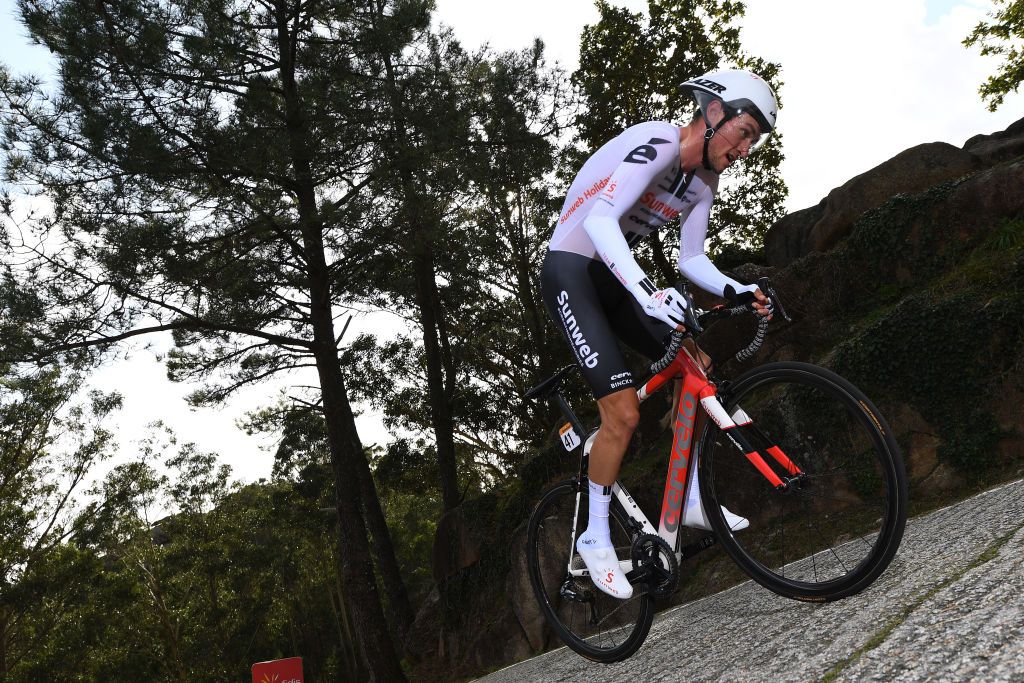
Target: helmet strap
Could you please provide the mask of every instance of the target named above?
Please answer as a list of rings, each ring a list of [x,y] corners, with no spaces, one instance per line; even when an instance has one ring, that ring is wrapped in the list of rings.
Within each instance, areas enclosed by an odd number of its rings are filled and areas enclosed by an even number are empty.
[[[706,170],[715,170],[710,162],[708,154],[710,141],[714,136],[730,119],[735,117],[736,113],[723,106],[723,117],[716,126],[712,126],[703,107],[700,110],[706,126],[704,135],[703,156],[703,165]]]

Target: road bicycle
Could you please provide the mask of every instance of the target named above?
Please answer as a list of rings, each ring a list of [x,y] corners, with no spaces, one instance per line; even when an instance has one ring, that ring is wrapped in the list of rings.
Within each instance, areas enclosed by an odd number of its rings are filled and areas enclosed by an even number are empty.
[[[627,658],[641,646],[652,624],[655,599],[667,597],[679,586],[680,562],[718,543],[747,576],[779,595],[804,601],[827,602],[859,593],[881,575],[895,555],[905,528],[908,495],[904,464],[891,430],[873,403],[851,383],[825,368],[798,362],[772,362],[754,368],[733,380],[721,379],[702,365],[695,340],[692,354],[683,344],[713,322],[753,311],[730,291],[734,303],[703,312],[696,309],[685,291],[689,306],[685,333],[674,332],[665,356],[651,367],[652,376],[636,390],[641,402],[667,387],[674,387],[672,444],[657,530],[620,481],[613,484],[609,523],[620,565],[634,589],[632,598],[620,601],[595,588],[574,545],[588,518],[587,459],[597,428],[587,434],[567,402],[561,386],[577,366],[567,366],[525,394],[528,399],[554,398],[567,421],[559,431],[564,448],[581,453],[577,475],[546,490],[528,522],[527,563],[533,591],[551,628],[567,646],[588,659],[609,663]],[[748,346],[735,355],[740,361],[752,357],[764,342],[768,320],[758,315],[758,330]],[[683,546],[680,526],[706,528],[705,519],[713,532]],[[776,315],[790,320],[770,282],[763,278],[758,285],[771,298]]]

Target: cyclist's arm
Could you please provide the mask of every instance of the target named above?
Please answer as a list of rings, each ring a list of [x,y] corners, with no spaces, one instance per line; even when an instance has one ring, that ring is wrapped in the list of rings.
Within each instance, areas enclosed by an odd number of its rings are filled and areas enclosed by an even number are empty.
[[[656,289],[634,258],[619,225],[622,215],[637,201],[644,190],[657,175],[664,171],[667,163],[671,163],[671,155],[678,154],[676,145],[666,140],[664,144],[646,144],[650,134],[637,138],[637,146],[644,145],[646,154],[638,154],[634,151],[613,172],[606,187],[584,220],[583,225],[598,254],[619,280],[643,306]]]
[[[744,285],[725,275],[715,267],[706,254],[705,244],[711,209],[715,195],[710,187],[705,187],[698,201],[690,212],[681,222],[679,262],[678,266],[681,273],[699,287],[717,296],[724,296],[725,285],[732,285],[737,292],[752,292],[757,289],[757,285]]]

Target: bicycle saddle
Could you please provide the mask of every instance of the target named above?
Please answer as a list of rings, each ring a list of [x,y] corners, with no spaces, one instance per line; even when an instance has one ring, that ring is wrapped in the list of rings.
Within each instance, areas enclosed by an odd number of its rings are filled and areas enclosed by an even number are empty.
[[[536,386],[528,390],[524,395],[524,399],[531,400],[537,398],[543,398],[558,389],[563,379],[579,366],[575,364],[571,364],[565,366],[553,375]]]

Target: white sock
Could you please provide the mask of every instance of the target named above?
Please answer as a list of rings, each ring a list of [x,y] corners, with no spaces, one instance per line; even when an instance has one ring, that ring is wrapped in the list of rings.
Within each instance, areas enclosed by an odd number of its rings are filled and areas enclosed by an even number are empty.
[[[589,517],[587,530],[577,539],[576,548],[585,563],[594,584],[602,591],[616,598],[626,599],[632,596],[633,590],[620,566],[610,539],[608,513],[611,497],[611,487],[605,487],[589,482]]]
[[[611,496],[611,486],[602,486],[591,481],[589,485],[589,508],[588,527],[582,536],[594,542],[590,546],[596,548],[611,547],[610,532],[608,519]]]

